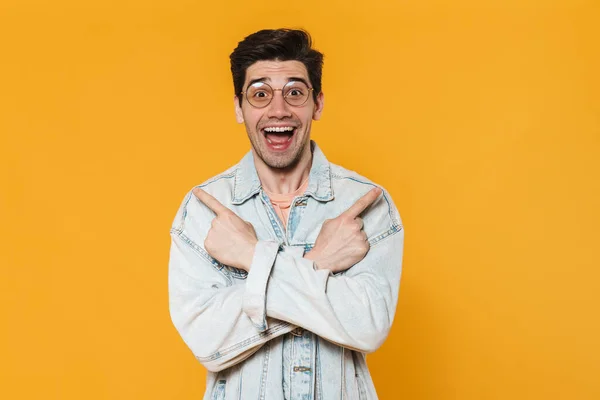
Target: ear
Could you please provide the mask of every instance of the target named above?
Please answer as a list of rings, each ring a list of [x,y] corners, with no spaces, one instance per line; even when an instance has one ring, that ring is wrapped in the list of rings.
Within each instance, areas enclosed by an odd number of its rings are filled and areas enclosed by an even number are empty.
[[[241,124],[242,123],[244,122],[243,112],[242,111],[239,100],[238,96],[234,96],[234,106],[236,118],[236,121]]]
[[[315,102],[315,107],[313,113],[313,119],[316,120],[320,120],[324,105],[324,93],[321,91],[318,95]]]

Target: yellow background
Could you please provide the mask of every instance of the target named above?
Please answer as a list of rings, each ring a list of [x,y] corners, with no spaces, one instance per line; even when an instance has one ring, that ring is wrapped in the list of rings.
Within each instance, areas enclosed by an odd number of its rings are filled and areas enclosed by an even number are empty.
[[[168,312],[167,275],[170,224],[186,190],[236,163],[250,147],[243,126],[235,124],[228,54],[245,35],[265,27],[304,27],[313,34],[316,47],[325,53],[324,88],[326,103],[323,119],[314,126],[314,136],[331,161],[358,171],[389,189],[406,225],[405,262],[397,317],[389,340],[368,360],[381,398],[418,400],[483,399],[600,399],[599,245],[600,213],[600,19],[598,1],[456,1],[408,0],[404,1],[206,2],[184,0],[38,1],[3,0],[0,4],[0,323],[0,399],[200,399],[204,389],[204,372],[173,328]]]

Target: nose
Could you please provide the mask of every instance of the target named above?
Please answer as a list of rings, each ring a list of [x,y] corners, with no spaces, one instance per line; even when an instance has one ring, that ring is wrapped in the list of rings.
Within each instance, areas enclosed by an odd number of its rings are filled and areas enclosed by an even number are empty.
[[[287,117],[291,117],[292,115],[289,104],[285,101],[281,89],[274,91],[273,98],[271,102],[268,107],[267,116],[271,118],[277,118],[279,119]]]

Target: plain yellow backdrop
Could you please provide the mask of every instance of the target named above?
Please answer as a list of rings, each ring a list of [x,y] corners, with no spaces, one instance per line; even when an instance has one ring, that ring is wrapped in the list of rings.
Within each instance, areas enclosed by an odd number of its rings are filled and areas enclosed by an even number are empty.
[[[326,54],[323,85],[327,100],[322,120],[314,125],[313,136],[331,161],[357,171],[390,190],[406,226],[405,261],[398,309],[391,336],[379,351],[367,358],[381,399],[436,400],[516,399],[591,400],[600,398],[600,245],[600,34],[598,1],[474,1],[408,0],[402,1],[208,2],[185,0],[68,1],[3,0],[0,6],[0,323],[0,399],[201,399],[205,373],[173,328],[168,312],[167,275],[170,224],[182,198],[190,188],[236,163],[250,147],[242,125],[235,124],[228,54],[245,35],[265,27],[304,27],[313,34],[316,47]]]

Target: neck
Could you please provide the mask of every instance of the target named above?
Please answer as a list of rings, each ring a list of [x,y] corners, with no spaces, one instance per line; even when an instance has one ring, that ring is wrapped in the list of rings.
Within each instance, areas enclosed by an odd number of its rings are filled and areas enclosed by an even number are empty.
[[[265,190],[272,193],[283,194],[291,193],[297,190],[305,181],[308,178],[312,164],[312,155],[311,146],[309,145],[300,158],[295,164],[285,168],[274,168],[269,166],[262,160],[254,154],[254,160],[257,172],[262,185]]]

